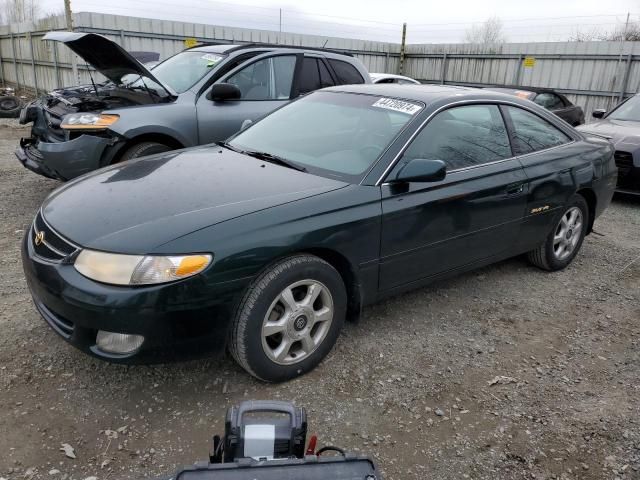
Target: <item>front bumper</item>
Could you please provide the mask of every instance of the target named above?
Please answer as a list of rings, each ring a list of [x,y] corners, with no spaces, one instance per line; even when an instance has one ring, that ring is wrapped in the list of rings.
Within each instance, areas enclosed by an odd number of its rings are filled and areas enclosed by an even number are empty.
[[[640,195],[640,167],[633,166],[629,167],[624,167],[618,166],[618,180],[616,188],[616,192],[635,195]]]
[[[180,358],[188,358],[223,349],[226,342],[228,325],[239,295],[248,282],[243,280],[210,285],[202,275],[170,284],[138,287],[125,287],[102,284],[91,280],[79,274],[71,263],[49,261],[38,256],[33,247],[34,230],[30,229],[24,237],[22,245],[22,259],[25,276],[37,310],[54,331],[69,343],[88,354],[115,363],[155,363]],[[96,337],[98,330],[120,333],[142,335],[145,339],[141,347],[135,352],[125,355],[110,354],[97,348]]]
[[[63,142],[46,142],[31,138],[22,138],[18,147],[15,152],[17,158],[25,167],[37,173],[50,178],[66,181],[88,172],[98,169],[101,165],[101,159],[106,148],[114,143],[114,139],[89,135],[82,135],[77,138]]]

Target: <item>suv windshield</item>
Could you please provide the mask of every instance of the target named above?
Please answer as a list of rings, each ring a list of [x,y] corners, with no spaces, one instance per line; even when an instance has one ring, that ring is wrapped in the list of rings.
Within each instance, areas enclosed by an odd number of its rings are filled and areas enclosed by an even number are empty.
[[[200,51],[189,50],[177,54],[152,68],[153,75],[164,84],[168,86],[177,93],[182,93],[189,89],[217,65],[224,57],[218,54]],[[144,87],[140,77],[136,75],[128,75],[123,79],[123,83],[130,87]],[[159,88],[152,82],[146,80],[146,86],[152,88]]]
[[[231,139],[228,144],[235,149],[266,153],[295,163],[314,173],[353,182],[360,180],[400,131],[423,107],[417,102],[410,102],[370,95],[329,92],[315,92],[280,109]]]
[[[608,115],[608,119],[622,120],[633,121],[640,121],[640,96],[636,95],[637,96],[632,97],[617,108]]]

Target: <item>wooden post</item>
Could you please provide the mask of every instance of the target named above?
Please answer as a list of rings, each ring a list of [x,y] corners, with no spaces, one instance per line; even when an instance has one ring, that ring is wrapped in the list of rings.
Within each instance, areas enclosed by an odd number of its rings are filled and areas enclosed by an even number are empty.
[[[398,72],[402,75],[404,71],[405,50],[406,44],[406,32],[407,24],[403,22],[402,35],[401,44],[400,48],[400,52],[399,67]]]
[[[446,82],[446,77],[448,60],[447,55],[446,53],[443,53],[442,61],[441,76],[441,83],[443,86]]]
[[[68,32],[74,30],[72,13],[71,6],[71,0],[64,0],[65,12],[66,24]],[[75,54],[71,52],[71,58],[72,72],[75,84],[80,83],[79,75],[78,74],[77,59]]]
[[[13,59],[15,73],[15,77],[17,88],[17,90],[20,90],[21,86],[20,84],[18,70],[16,52],[15,42],[15,38],[13,33],[10,34],[10,35],[12,47]]]
[[[38,86],[37,71],[35,62],[35,58],[32,35],[29,33],[27,33],[29,39],[31,59],[32,71],[33,75],[34,89],[37,97],[39,91]]]
[[[629,76],[630,75],[631,65],[633,55],[631,53],[627,55],[627,60],[626,65],[625,72],[623,76],[619,94],[619,101],[623,100],[626,92]]]

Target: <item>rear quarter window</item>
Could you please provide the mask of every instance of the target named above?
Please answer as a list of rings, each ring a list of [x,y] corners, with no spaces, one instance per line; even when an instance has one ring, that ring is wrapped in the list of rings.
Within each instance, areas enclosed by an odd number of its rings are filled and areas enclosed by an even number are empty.
[[[357,69],[351,64],[347,62],[333,59],[329,59],[328,61],[336,74],[339,84],[359,84],[366,83],[364,79]]]

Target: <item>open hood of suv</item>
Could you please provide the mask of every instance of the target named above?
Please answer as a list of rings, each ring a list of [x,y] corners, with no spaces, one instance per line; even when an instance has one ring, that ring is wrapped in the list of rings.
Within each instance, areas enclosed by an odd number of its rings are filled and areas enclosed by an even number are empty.
[[[176,95],[172,90],[161,82],[143,65],[124,49],[116,43],[99,34],[90,33],[64,32],[49,32],[44,36],[43,40],[57,41],[63,43],[95,69],[107,78],[117,84],[121,83],[123,77],[130,74],[140,75],[149,79],[162,87],[170,95]]]

